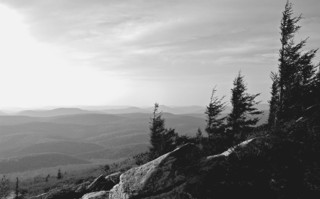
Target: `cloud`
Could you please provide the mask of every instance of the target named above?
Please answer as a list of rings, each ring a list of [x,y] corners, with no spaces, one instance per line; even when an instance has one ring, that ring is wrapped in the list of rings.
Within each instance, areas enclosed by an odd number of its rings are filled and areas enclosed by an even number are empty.
[[[94,67],[100,70],[115,72],[121,76],[133,79],[156,81],[160,82],[164,80],[173,84],[176,79],[183,81],[186,77],[198,80],[202,78],[209,82],[218,73],[227,78],[218,79],[216,84],[225,84],[235,72],[241,69],[253,81],[269,81],[269,72],[277,66],[277,55],[279,47],[279,25],[285,1],[267,1],[245,0],[241,1],[209,0],[105,0],[24,0],[0,0],[0,3],[7,5],[21,13],[33,37],[40,42],[55,46],[76,66]],[[320,17],[315,5],[319,5],[318,0],[307,0],[302,3],[298,1],[294,2],[299,11],[303,12],[307,18],[305,23],[308,36],[314,38],[312,47],[319,43],[320,39],[315,33],[320,31],[315,25]],[[262,89],[266,90],[270,87],[265,83]],[[198,85],[204,85],[205,81]]]

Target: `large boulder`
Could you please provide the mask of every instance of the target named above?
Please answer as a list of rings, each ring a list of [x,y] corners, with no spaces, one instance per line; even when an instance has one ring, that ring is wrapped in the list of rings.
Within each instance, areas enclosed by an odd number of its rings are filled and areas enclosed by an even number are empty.
[[[139,167],[133,168],[127,171],[120,176],[120,182],[110,190],[109,197],[111,199],[127,199],[139,197],[139,198],[156,197],[165,198],[160,195],[162,195],[180,187],[188,180],[189,176],[194,173],[193,167],[198,164],[201,156],[198,148],[194,145],[190,144],[186,144],[181,147]]]

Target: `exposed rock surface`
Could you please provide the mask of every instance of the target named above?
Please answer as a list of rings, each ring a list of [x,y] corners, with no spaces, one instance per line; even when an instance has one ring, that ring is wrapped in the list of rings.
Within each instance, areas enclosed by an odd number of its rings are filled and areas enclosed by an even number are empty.
[[[120,178],[120,183],[115,186],[110,190],[109,199],[133,199],[137,198],[152,199],[164,199],[177,198],[186,199],[195,198],[189,190],[196,193],[205,192],[207,187],[198,186],[201,184],[216,180],[207,177],[213,174],[219,176],[219,164],[224,162],[229,155],[233,153],[238,148],[243,148],[253,141],[255,139],[251,139],[240,144],[220,154],[201,159],[199,151],[197,147],[191,144],[187,144],[150,162],[137,168],[133,168],[122,174]],[[218,169],[214,171],[211,169]]]
[[[173,198],[182,199],[206,199],[217,198],[230,199],[239,198],[254,199],[258,198],[262,199],[279,198],[304,198],[299,196],[299,191],[304,190],[301,179],[303,179],[301,162],[297,161],[296,156],[296,151],[292,151],[294,148],[286,143],[267,137],[261,137],[248,140],[233,147],[220,154],[206,157],[202,157],[198,147],[192,144],[187,144],[152,161],[138,167],[133,168],[121,174],[115,173],[108,176],[100,176],[90,183],[86,182],[71,189],[62,189],[53,191],[45,196],[46,199],[108,199],[169,199]],[[305,197],[308,198],[320,198],[318,197]]]
[[[108,191],[115,185],[119,182],[120,172],[116,172],[118,173],[114,173],[107,176],[101,175],[95,179],[91,182],[84,182],[76,186],[67,186],[60,188],[54,189],[50,191],[47,193],[34,197],[34,199],[76,199],[85,197],[87,199],[91,198],[93,199],[108,198],[108,196],[107,191]]]
[[[168,192],[181,186],[186,182],[188,177],[195,172],[192,168],[199,162],[200,158],[200,154],[199,150],[195,145],[187,144],[148,163],[139,167],[133,168],[124,173],[120,177],[120,183],[113,187],[110,191],[109,198],[111,199],[115,199],[144,198],[163,194]]]
[[[219,157],[223,156],[226,157],[233,153],[235,149],[239,148],[244,147],[254,140],[255,139],[250,139],[248,140],[247,140],[235,146],[230,148],[224,152],[220,154],[209,156],[208,155],[207,160],[213,159]]]
[[[104,199],[108,198],[108,192],[106,191],[101,191],[97,192],[94,192],[86,194],[84,196],[83,195],[81,199]]]
[[[120,172],[116,172],[116,173],[111,174],[105,177],[104,175],[101,175],[94,180],[91,184],[86,187],[86,191],[87,193],[89,192],[105,190],[109,190],[114,186],[119,183],[120,179],[119,179],[121,174]]]

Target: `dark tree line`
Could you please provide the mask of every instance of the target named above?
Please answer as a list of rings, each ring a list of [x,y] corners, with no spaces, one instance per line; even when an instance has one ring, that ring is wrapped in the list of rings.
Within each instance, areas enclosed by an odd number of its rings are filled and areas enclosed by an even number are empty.
[[[286,134],[293,134],[293,130],[286,127],[299,120],[306,121],[303,127],[314,133],[319,131],[320,117],[320,64],[314,64],[313,60],[318,49],[307,51],[303,49],[306,45],[307,39],[297,42],[295,40],[295,35],[301,28],[298,24],[302,17],[293,15],[292,4],[288,1],[283,12],[280,28],[281,38],[280,37],[281,46],[279,53],[279,63],[278,72],[271,72],[271,78],[272,80],[270,105],[268,123],[269,132],[280,131],[292,132]],[[231,90],[231,99],[232,111],[226,116],[222,116],[226,106],[223,97],[216,96],[216,89],[214,88],[208,105],[205,112],[206,116],[206,124],[205,131],[208,136],[204,136],[200,128],[194,138],[189,138],[185,136],[180,136],[172,129],[165,129],[165,121],[162,117],[162,113],[158,111],[159,105],[155,104],[153,115],[150,126],[151,138],[150,140],[151,144],[150,152],[153,157],[157,157],[173,149],[178,145],[182,143],[191,142],[197,144],[203,148],[206,154],[222,152],[224,150],[245,140],[256,129],[259,116],[262,112],[256,108],[259,102],[255,99],[261,94],[249,94],[247,91],[247,86],[244,80],[244,76],[239,72],[238,76],[234,79],[233,86]]]
[[[224,117],[223,118],[222,113],[225,109],[227,103],[223,101],[224,97],[220,98],[216,96],[216,89],[214,88],[208,105],[205,112],[206,116],[206,126],[205,131],[207,135],[205,138],[200,128],[198,131],[195,138],[191,138],[184,136],[180,136],[172,129],[165,129],[165,121],[162,117],[162,113],[158,111],[159,106],[156,102],[150,124],[150,141],[151,145],[150,150],[150,158],[153,159],[173,150],[179,145],[190,142],[199,145],[201,149],[203,149],[204,154],[212,154],[224,151],[228,148],[245,140],[246,138],[253,129],[259,120],[257,116],[263,112],[257,110],[255,106],[259,103],[255,99],[259,94],[252,95],[246,92],[247,88],[244,81],[244,78],[240,72],[233,82],[233,87],[231,90],[232,96],[231,98],[232,110],[230,114]]]

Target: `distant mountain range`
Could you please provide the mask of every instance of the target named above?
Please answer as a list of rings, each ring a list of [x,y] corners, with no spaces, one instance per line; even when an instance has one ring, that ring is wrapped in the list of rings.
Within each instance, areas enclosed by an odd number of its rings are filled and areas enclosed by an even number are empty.
[[[91,113],[112,114],[140,113],[152,113],[153,107],[145,107],[123,106],[110,106],[92,107],[89,106],[81,108],[64,108],[48,109],[26,110],[18,112],[14,115],[30,116],[35,117],[50,117],[66,115],[85,114]],[[160,105],[159,111],[175,114],[204,114],[206,106],[172,106]],[[260,104],[256,106],[260,110],[269,110],[269,104]],[[231,111],[231,107],[227,106],[223,113],[228,113]],[[0,111],[0,115],[9,115],[4,112]]]
[[[90,113],[90,111],[85,110],[78,108],[56,108],[58,109],[46,110],[27,110],[19,112],[18,115],[22,115],[36,117],[53,117],[57,116],[68,115],[83,114]]]
[[[8,168],[0,172],[17,172],[21,166],[21,170],[41,168],[41,158],[46,161],[48,157],[55,153],[53,160],[57,159],[56,163],[48,164],[43,162],[42,168],[61,165],[79,162],[79,164],[88,163],[93,163],[100,159],[121,159],[147,150],[149,145],[149,124],[152,113],[152,107],[147,108],[127,107],[122,107],[118,109],[90,110],[85,110],[77,108],[62,108],[50,110],[35,110],[23,111],[13,115],[0,115],[0,160],[0,168]],[[161,106],[166,127],[175,129],[180,135],[195,135],[198,128],[204,129],[205,125],[205,120],[204,107],[197,106],[187,107],[173,107]],[[262,114],[260,123],[266,122],[267,112],[263,116]],[[34,167],[29,165],[33,165],[30,160],[34,160]],[[265,105],[260,108],[267,108]]]

